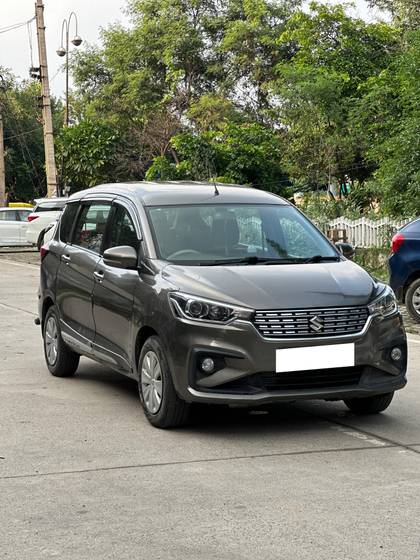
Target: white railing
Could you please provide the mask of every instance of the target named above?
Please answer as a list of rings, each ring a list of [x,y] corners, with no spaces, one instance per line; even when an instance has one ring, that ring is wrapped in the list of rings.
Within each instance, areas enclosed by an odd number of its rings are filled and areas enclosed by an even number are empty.
[[[346,230],[347,241],[353,245],[361,247],[376,247],[389,246],[393,234],[400,228],[406,224],[409,220],[398,221],[388,218],[383,218],[378,220],[374,220],[363,218],[352,220],[342,217],[333,220],[323,225],[322,229],[325,233],[329,229]]]

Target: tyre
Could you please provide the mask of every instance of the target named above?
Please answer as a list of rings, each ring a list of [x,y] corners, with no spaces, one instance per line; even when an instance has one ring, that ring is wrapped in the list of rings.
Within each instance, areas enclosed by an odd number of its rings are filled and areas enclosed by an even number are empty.
[[[44,348],[44,352],[47,366],[51,374],[57,377],[69,377],[74,375],[78,367],[80,356],[69,348],[64,342],[61,336],[60,328],[56,308],[53,306],[49,308],[45,318],[43,330]]]
[[[357,414],[376,414],[381,412],[387,409],[393,400],[394,392],[384,394],[370,397],[349,399],[344,401],[347,407],[353,412]]]
[[[417,279],[410,285],[406,293],[406,306],[408,311],[410,315],[415,321],[420,323],[420,279]]]
[[[44,239],[45,231],[43,230],[39,235],[37,242],[37,247],[39,252],[40,251],[42,246],[44,243]]]
[[[169,367],[161,342],[157,336],[151,336],[145,343],[140,354],[138,370],[139,372],[139,390],[140,398],[146,418],[154,426],[160,428],[170,428],[182,426],[188,421],[190,410],[190,405],[178,397],[173,384],[172,377]]]

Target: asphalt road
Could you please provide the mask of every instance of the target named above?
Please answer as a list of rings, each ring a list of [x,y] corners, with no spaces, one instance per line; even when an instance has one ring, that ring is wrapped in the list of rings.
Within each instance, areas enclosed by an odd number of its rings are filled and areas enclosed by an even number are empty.
[[[58,379],[50,376],[44,364],[39,327],[34,326],[38,267],[0,260],[0,557],[9,560],[67,559],[246,560],[333,560],[420,559],[420,338],[410,337],[409,387],[399,393],[390,409],[381,416],[359,418],[346,411],[344,404],[319,402],[283,406],[267,414],[210,409],[185,430],[161,431],[148,426],[140,408],[135,383],[84,359],[74,379]]]

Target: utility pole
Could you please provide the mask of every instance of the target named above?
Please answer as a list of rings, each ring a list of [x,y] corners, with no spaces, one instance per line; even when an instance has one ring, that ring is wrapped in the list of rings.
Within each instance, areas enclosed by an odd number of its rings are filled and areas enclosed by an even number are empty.
[[[3,126],[2,107],[0,103],[0,207],[5,206],[6,201],[5,178],[5,166],[4,153]]]
[[[42,0],[36,0],[35,9],[37,29],[40,75],[42,91],[42,112],[46,170],[47,184],[47,196],[50,197],[57,195],[58,197],[57,174],[55,160],[53,130],[50,95],[48,73],[45,33],[44,14],[44,6]]]

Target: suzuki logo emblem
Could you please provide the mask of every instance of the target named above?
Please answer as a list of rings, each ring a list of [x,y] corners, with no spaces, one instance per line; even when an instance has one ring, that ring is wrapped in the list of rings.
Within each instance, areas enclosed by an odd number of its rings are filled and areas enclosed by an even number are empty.
[[[310,319],[310,327],[316,332],[320,332],[323,328],[323,322],[321,318],[317,316],[315,316]]]

